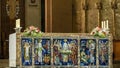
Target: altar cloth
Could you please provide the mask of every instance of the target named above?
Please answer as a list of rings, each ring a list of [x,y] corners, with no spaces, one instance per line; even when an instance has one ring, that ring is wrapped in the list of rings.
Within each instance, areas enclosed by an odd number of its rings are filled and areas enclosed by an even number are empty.
[[[16,33],[12,33],[14,34],[10,34],[9,37],[9,66],[12,67],[16,67]]]

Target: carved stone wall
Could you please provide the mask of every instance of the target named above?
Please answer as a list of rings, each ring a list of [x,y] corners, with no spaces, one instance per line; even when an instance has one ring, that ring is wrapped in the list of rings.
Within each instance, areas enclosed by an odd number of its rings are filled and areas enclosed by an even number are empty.
[[[99,26],[99,11],[96,6],[96,3],[98,3],[98,0],[86,0],[86,7],[85,5],[86,9],[85,12],[86,10],[86,18],[85,16],[86,20],[85,18],[86,22],[86,32],[89,33],[93,30],[91,29],[94,29],[98,24]]]
[[[114,26],[115,28],[114,23],[114,12],[113,11],[114,7],[112,10],[112,4],[110,3],[114,0],[109,1],[111,0],[103,0],[101,1],[102,9],[100,10],[101,18],[100,16],[101,20],[101,21],[106,20],[110,21],[109,22],[110,33],[111,31],[113,35],[114,37]]]
[[[114,14],[115,18],[115,23],[114,21],[115,29],[115,38],[116,40],[120,40],[120,0],[116,0],[116,9],[114,11],[115,16]]]
[[[99,11],[96,5],[98,2],[98,0],[73,0],[73,24],[74,22],[73,27],[73,32],[82,32],[86,33],[87,31],[87,33],[91,31],[92,31],[92,29],[96,27],[98,24],[99,26]]]
[[[109,20],[107,21],[109,21],[109,25],[108,23],[110,30],[110,31],[113,35],[114,39],[119,40],[120,36],[120,32],[119,30],[120,26],[119,22],[120,24],[120,1],[118,0],[73,0],[73,24],[74,22],[73,27],[73,32],[81,32],[90,33],[92,30],[93,29],[97,26],[101,26],[101,21]]]
[[[73,19],[73,32],[76,32],[74,33],[79,32],[77,33],[81,32],[85,32],[85,12],[82,6],[83,5],[85,4],[85,0],[72,0],[73,2],[72,8],[74,9],[72,11],[73,15],[72,13]]]

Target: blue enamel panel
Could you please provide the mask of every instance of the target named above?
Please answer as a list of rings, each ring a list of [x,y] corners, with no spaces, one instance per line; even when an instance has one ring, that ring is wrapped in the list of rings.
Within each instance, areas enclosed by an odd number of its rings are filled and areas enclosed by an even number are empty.
[[[67,39],[53,39],[53,62],[55,66],[59,66],[57,65],[62,66],[73,65],[77,65],[78,63],[78,57],[77,59],[78,53],[78,40],[76,39],[69,39],[65,38]]]
[[[94,65],[92,66],[96,65],[96,40],[94,39],[81,39],[80,42],[80,66],[85,66],[92,65],[90,66]]]
[[[32,39],[30,38],[22,38],[21,41],[21,50],[22,56],[21,54],[22,61],[22,65],[25,66],[31,66],[32,64]]]
[[[35,53],[34,64],[37,65],[42,65],[43,66],[52,64],[51,63],[51,42],[50,38],[35,38],[34,41],[34,55]]]
[[[109,45],[108,47],[109,43],[109,40],[107,39],[99,39],[98,43],[98,47],[99,55],[98,53],[99,57],[99,65],[104,66],[108,66],[108,65],[109,61],[108,63],[109,59],[109,54],[108,56],[109,50]]]

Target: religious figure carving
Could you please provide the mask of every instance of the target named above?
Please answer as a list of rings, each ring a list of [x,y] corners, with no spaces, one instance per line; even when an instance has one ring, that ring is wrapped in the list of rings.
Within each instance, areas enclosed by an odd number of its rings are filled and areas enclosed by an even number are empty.
[[[60,53],[59,53],[61,46],[61,41],[59,39],[57,42],[57,39],[54,43],[54,63],[58,65],[60,61]]]
[[[67,43],[67,40],[64,40],[63,49],[65,51],[66,51],[70,48],[69,47]],[[68,55],[67,54],[63,54],[63,60],[64,62],[68,62]]]
[[[25,62],[29,62],[30,56],[29,57],[30,50],[30,46],[28,42],[25,42],[24,47],[24,56]]]
[[[74,65],[77,64],[77,47],[75,43],[77,42],[73,41],[72,42],[72,43],[68,46],[72,48],[70,48],[71,51],[70,58],[72,61],[72,62]]]
[[[85,48],[83,48],[81,52],[81,61],[86,62],[84,63],[88,63],[88,61],[86,60],[88,60],[87,56],[85,52]]]
[[[44,50],[44,48],[42,46],[42,40],[40,40],[38,44],[38,62],[42,62],[42,50]]]
[[[68,43],[67,45],[67,40],[64,40],[63,49],[64,50],[68,50],[69,48]]]

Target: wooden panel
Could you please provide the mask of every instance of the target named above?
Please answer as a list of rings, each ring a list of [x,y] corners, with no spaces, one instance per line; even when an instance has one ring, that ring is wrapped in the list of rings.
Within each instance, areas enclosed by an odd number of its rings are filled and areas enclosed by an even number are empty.
[[[65,33],[72,32],[72,0],[53,0],[52,3],[52,32],[61,32]]]
[[[115,38],[116,40],[120,40],[120,0],[116,0],[116,6],[117,8],[115,10]]]
[[[19,1],[20,6],[20,10],[18,18],[19,17],[21,19],[20,24],[22,28],[22,32],[25,28],[25,0],[19,0],[20,2]]]
[[[10,28],[9,24],[10,26],[10,22],[8,16],[6,12],[6,0],[1,0],[1,6],[2,4],[1,9],[2,9],[1,12],[1,28],[2,36],[1,34],[2,38],[1,37],[2,42],[1,45],[2,43],[2,58],[8,58],[8,56],[9,52],[7,51],[9,51],[7,47],[8,46],[8,42],[10,30],[13,31],[15,30],[11,28]],[[13,23],[13,22],[12,21],[12,23]],[[11,24],[11,26],[12,26],[12,25]]]
[[[45,32],[45,0],[41,0],[41,29],[40,27],[41,31]]]
[[[1,0],[0,1],[0,58],[2,58],[2,49],[1,46],[2,48],[1,43]]]
[[[52,0],[45,0],[45,32],[52,32]]]
[[[120,41],[114,41],[113,46],[114,59],[114,61],[120,61]]]
[[[88,29],[85,31],[90,33],[98,24],[99,22],[99,11],[96,6],[96,3],[98,3],[98,0],[89,0],[85,3],[88,5],[88,10],[86,10],[86,25],[87,23],[86,28]]]
[[[1,0],[0,1],[0,47],[1,45]]]
[[[6,9],[6,0],[0,0],[1,5],[0,3],[1,6],[2,4],[1,9],[3,10],[0,10],[1,15],[0,13],[1,16],[0,21],[0,26],[1,30],[0,28],[1,35],[1,39],[0,37],[1,41],[0,40],[2,48],[0,50],[2,50],[2,55],[0,55],[1,56],[3,57],[1,58],[9,58],[9,51],[8,53],[9,49],[8,46],[9,48],[9,43],[8,38],[9,40],[9,34],[14,33],[15,33],[15,29],[14,31],[15,25],[15,19],[13,19],[11,20],[7,14]],[[18,17],[19,18],[21,19],[21,23],[20,23],[24,30],[24,24],[25,26],[24,22],[25,24],[24,19],[25,19],[24,12],[24,0],[20,0],[20,9]]]

